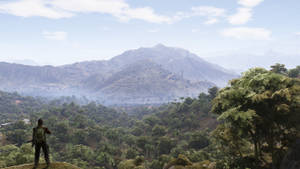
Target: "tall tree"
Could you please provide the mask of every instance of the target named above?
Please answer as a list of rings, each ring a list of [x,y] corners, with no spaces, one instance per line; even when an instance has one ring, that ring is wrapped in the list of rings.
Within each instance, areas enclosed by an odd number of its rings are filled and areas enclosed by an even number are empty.
[[[214,99],[217,95],[217,93],[219,89],[219,88],[215,86],[211,88],[210,87],[208,91],[210,99]]]
[[[288,70],[286,69],[284,64],[276,63],[276,64],[271,66],[271,71],[275,73],[282,74],[287,74]]]
[[[280,160],[280,154],[284,153],[284,149],[290,146],[291,140],[295,139],[295,135],[299,134],[300,108],[300,80],[281,75],[261,68],[256,68],[244,73],[243,77],[232,81],[231,86],[220,90],[216,98],[214,99],[212,111],[220,115],[218,119],[224,122],[222,126],[226,125],[228,127],[218,128],[219,132],[229,132],[232,137],[230,138],[239,138],[244,139],[253,144],[254,150],[253,150],[256,160],[260,160],[265,161],[263,154],[269,154],[272,160],[272,164],[273,168],[277,168]]]
[[[297,68],[291,69],[288,71],[288,76],[294,78],[299,77],[300,75],[300,66],[295,67]]]

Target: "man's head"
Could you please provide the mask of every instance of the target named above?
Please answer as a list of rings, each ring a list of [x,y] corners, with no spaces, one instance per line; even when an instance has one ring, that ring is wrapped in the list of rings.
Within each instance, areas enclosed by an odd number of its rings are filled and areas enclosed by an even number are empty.
[[[42,126],[43,125],[43,121],[44,120],[40,119],[38,121],[38,126]]]

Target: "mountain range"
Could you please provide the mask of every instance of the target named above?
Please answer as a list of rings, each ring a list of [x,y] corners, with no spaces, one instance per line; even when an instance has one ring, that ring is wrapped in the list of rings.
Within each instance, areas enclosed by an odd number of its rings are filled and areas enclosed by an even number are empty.
[[[69,95],[82,96],[97,100],[106,105],[115,104],[153,104],[169,102],[180,97],[195,97],[201,92],[207,92],[208,88],[215,86],[223,87],[227,84],[228,80],[235,78],[237,75],[217,65],[209,63],[198,56],[184,49],[169,47],[160,44],[150,48],[141,48],[127,51],[109,60],[80,62],[68,65],[58,66],[33,66],[0,62],[0,89],[11,92],[14,91],[27,95],[52,97],[63,96],[71,96]]]

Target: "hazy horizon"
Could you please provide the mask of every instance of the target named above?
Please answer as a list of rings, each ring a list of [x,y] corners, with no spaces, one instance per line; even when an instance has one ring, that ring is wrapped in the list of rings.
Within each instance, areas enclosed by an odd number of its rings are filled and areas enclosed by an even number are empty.
[[[243,53],[241,54],[237,52],[236,53],[220,52],[216,52],[211,55],[207,57],[202,57],[198,55],[201,58],[213,64],[216,64],[236,73],[240,73],[245,71],[250,68],[258,67],[262,67],[268,69],[269,69],[271,65],[278,63],[284,64],[288,68],[293,68],[299,65],[300,62],[294,60],[299,60],[300,56],[296,55],[285,55],[280,53],[279,56],[276,52],[270,51],[265,52],[267,53]],[[183,49],[183,48],[171,46],[167,46],[161,43],[159,43],[153,46],[143,46],[138,48],[126,50],[114,56],[102,59],[102,58],[97,59],[97,58],[89,60],[73,60],[67,63],[54,64],[48,63],[39,63],[38,61],[30,59],[26,59],[26,58],[18,60],[19,59],[11,60],[0,60],[0,61],[11,63],[21,64],[33,66],[45,66],[49,65],[54,66],[60,66],[78,63],[80,62],[101,61],[107,61],[113,58],[122,54],[127,51],[136,50],[140,48],[153,48],[158,45],[162,45],[171,48],[178,48]],[[238,55],[243,56],[243,58],[238,58]],[[255,59],[254,57],[258,57],[260,59]],[[227,62],[228,59],[232,62]],[[271,58],[269,56],[275,56]],[[194,52],[188,51],[192,53]],[[288,57],[290,58],[283,58]]]

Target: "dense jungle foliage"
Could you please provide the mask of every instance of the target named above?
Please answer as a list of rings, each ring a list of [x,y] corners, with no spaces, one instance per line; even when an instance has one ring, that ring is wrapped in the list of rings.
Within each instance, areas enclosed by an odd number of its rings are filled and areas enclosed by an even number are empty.
[[[43,118],[45,125],[54,133],[46,138],[50,147],[51,161],[59,161],[68,162],[82,168],[105,169],[150,169],[187,168],[200,169],[205,168],[228,169],[272,169],[279,168],[286,153],[296,140],[300,138],[300,67],[288,70],[281,63],[272,66],[270,71],[260,68],[251,69],[243,74],[239,79],[232,80],[228,86],[222,89],[211,88],[207,94],[203,93],[199,94],[198,98],[182,98],[181,102],[170,103],[159,107],[147,106],[135,108],[133,113],[129,114],[112,108],[108,108],[93,102],[83,105],[59,100],[49,101],[39,98],[23,97],[15,93],[0,92],[0,119],[1,125],[0,132],[0,168],[8,166],[33,162],[33,149],[27,141],[31,140],[32,130],[39,118]],[[31,122],[22,121],[28,118]]]

